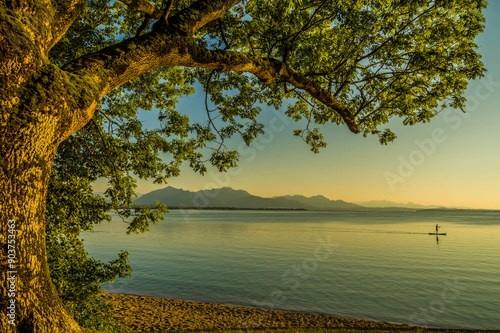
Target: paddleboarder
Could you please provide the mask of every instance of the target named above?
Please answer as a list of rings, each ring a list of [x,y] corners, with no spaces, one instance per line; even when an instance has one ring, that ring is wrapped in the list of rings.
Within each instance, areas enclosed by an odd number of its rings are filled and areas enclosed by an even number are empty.
[[[440,227],[437,223],[436,225],[436,234],[438,234],[438,230]]]

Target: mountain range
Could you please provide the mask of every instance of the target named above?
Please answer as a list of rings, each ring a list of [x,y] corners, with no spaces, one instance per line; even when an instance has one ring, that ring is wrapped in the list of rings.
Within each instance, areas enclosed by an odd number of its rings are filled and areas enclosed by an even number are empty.
[[[288,196],[281,196],[270,198],[265,198],[253,195],[243,190],[235,190],[229,187],[225,187],[218,189],[205,190],[194,192],[175,188],[170,186],[165,188],[153,191],[143,195],[134,201],[137,205],[154,205],[157,199],[169,207],[202,208],[237,208],[241,209],[245,208],[252,209],[296,209],[319,210],[331,210],[362,209],[363,207],[358,205],[340,200],[330,200],[323,196],[306,197],[300,195]]]
[[[351,203],[341,200],[332,200],[320,195],[310,197],[306,197],[301,195],[292,195],[278,196],[270,198],[265,198],[253,195],[243,190],[237,190],[227,187],[215,189],[196,191],[189,191],[168,186],[168,187],[150,192],[141,196],[133,202],[138,205],[154,206],[158,200],[171,208],[223,208],[246,209],[294,209],[317,210],[362,210],[375,208],[396,209],[425,209],[442,208],[442,206],[426,206],[410,202],[406,203],[399,203],[388,201],[373,201],[358,203]]]
[[[412,202],[402,203],[398,203],[385,200],[374,200],[370,201],[362,202],[357,202],[358,205],[369,208],[384,208],[388,207],[393,208],[400,208],[421,209],[428,209],[443,208],[443,206],[435,205],[425,205],[417,204]]]

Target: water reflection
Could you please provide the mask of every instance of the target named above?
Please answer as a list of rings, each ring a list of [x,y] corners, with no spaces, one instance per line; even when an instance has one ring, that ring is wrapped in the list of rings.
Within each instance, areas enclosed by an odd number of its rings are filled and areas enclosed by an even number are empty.
[[[118,221],[96,226],[97,233],[82,233],[87,251],[97,259],[112,260],[121,249],[129,251],[134,274],[123,284],[105,288],[111,291],[159,297],[217,302],[238,305],[251,305],[255,302],[275,304],[278,297],[280,307],[296,311],[306,311],[407,323],[416,309],[437,308],[432,326],[497,329],[500,293],[498,255],[500,251],[500,213],[487,214],[490,220],[476,212],[423,212],[293,212],[213,211],[192,213],[188,224],[182,212],[174,211],[166,216],[166,220],[151,226],[149,234],[125,235],[126,224]],[[451,302],[445,303],[446,311],[440,306],[443,283],[457,279],[466,289]],[[324,239],[328,234],[338,245],[325,261],[312,261],[319,239]],[[439,244],[441,233],[437,236],[434,231],[437,223],[452,236]],[[428,235],[436,236],[437,247],[429,241]]]

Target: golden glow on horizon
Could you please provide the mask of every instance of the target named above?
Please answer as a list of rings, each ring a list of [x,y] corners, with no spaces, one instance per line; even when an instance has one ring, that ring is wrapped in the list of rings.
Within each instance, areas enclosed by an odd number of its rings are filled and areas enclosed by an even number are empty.
[[[495,195],[498,191],[491,189],[486,193],[482,190],[486,197],[492,200],[488,200],[475,196],[462,196],[462,192],[437,186],[433,190],[429,190],[425,185],[417,187],[411,187],[406,190],[393,193],[389,191],[377,190],[377,186],[365,186],[362,190],[345,184],[337,184],[333,190],[331,184],[311,184],[307,187],[289,182],[276,186],[277,182],[273,183],[258,183],[249,177],[244,177],[248,179],[235,180],[229,184],[222,184],[236,189],[241,189],[260,197],[270,197],[286,195],[303,195],[307,197],[322,195],[331,200],[342,200],[353,203],[384,200],[399,203],[406,203],[411,202],[415,204],[434,206],[459,207],[478,209],[500,209]],[[191,191],[198,191],[204,189],[218,188],[222,186],[214,186],[216,182],[208,182],[202,177],[194,182],[191,177],[181,177],[172,180],[168,185],[155,185],[139,182],[137,192],[144,194],[154,190],[170,186]],[[476,189],[469,188],[472,194]]]

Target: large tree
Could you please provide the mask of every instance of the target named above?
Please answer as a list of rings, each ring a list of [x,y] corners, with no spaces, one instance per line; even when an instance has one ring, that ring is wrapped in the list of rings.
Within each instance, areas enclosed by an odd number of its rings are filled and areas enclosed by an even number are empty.
[[[485,0],[214,0],[154,0],[0,0],[0,218],[2,246],[0,332],[78,332],[82,330],[66,310],[51,281],[46,250],[46,226],[48,222],[63,228],[71,228],[67,223],[58,224],[58,218],[85,224],[85,215],[72,216],[72,211],[93,211],[89,207],[63,197],[75,187],[88,194],[84,202],[105,211],[123,205],[131,208],[135,177],[153,178],[157,183],[177,174],[184,160],[195,170],[204,173],[208,162],[223,171],[235,164],[239,155],[225,144],[236,133],[248,144],[264,130],[257,117],[263,105],[279,108],[287,101],[286,115],[303,123],[293,134],[303,138],[316,153],[325,144],[316,124],[344,124],[352,133],[376,134],[383,144],[396,138],[390,130],[380,128],[392,117],[399,117],[408,125],[428,121],[446,107],[464,109],[466,100],[463,96],[469,80],[482,76],[484,71],[473,39],[483,30]],[[206,103],[199,109],[206,121],[195,123],[175,107],[178,99],[193,92],[195,87],[201,87],[206,95]],[[99,177],[109,177],[108,203],[91,196],[91,183]],[[143,129],[137,117],[140,109],[158,113],[158,129]],[[147,229],[148,221],[157,219],[160,212],[146,210],[131,223],[130,231]],[[64,238],[49,238],[52,247],[64,244]],[[105,219],[105,215],[95,213],[89,220]],[[50,180],[53,195],[46,205]]]

